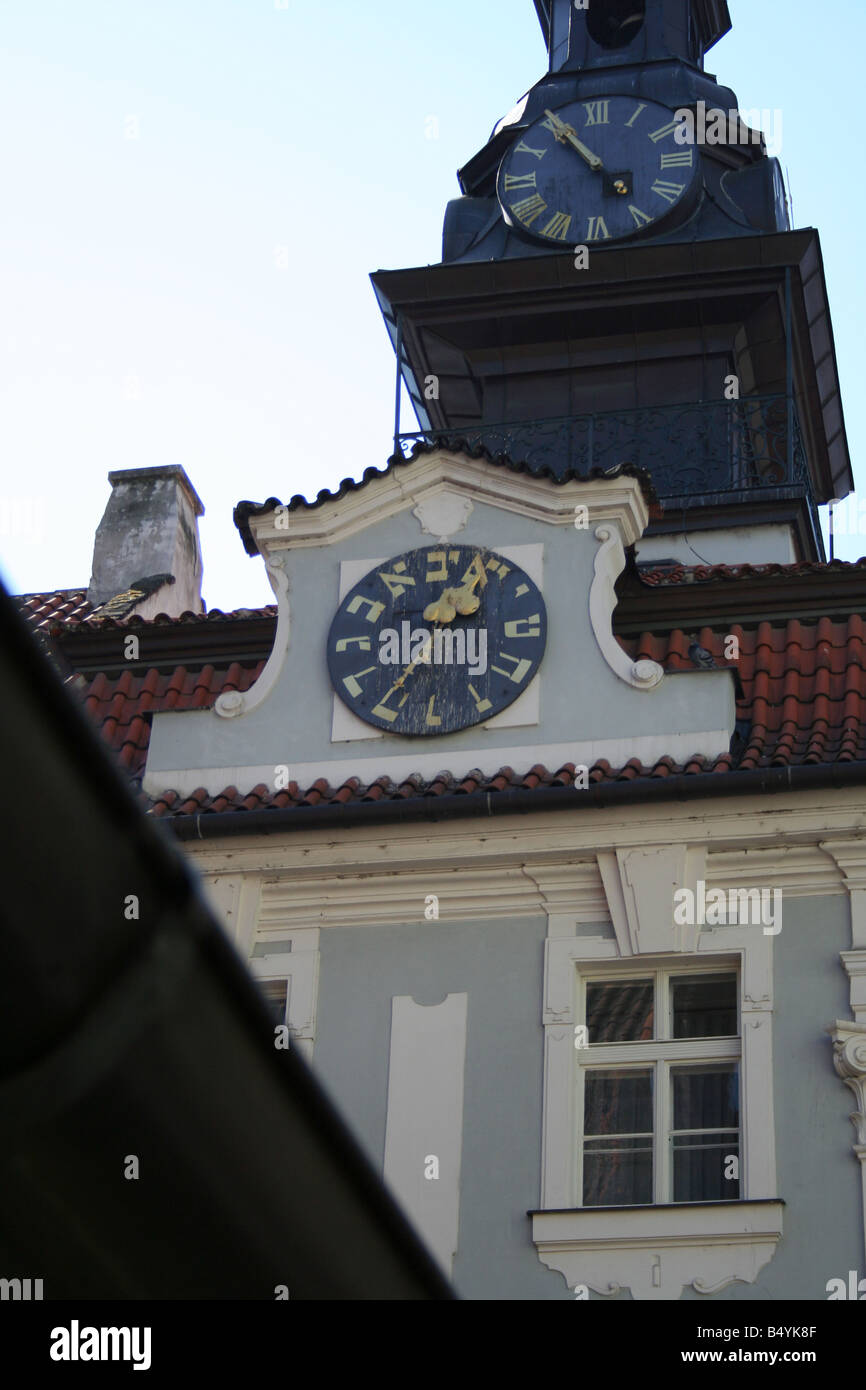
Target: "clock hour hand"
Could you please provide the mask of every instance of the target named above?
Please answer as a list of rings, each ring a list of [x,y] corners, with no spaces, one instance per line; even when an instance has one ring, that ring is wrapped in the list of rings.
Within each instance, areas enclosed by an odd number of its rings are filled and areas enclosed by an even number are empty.
[[[480,599],[472,592],[482,576],[483,570],[480,556],[476,555],[478,566],[474,577],[458,588],[446,588],[438,599],[426,606],[423,615],[426,621],[434,623],[438,626],[451,622],[458,612],[465,617],[477,611],[480,605]],[[402,687],[408,677],[419,664],[428,664],[433,639],[431,634],[418,656],[405,669],[395,683],[395,687]]]
[[[459,588],[446,588],[438,600],[435,600],[424,609],[424,619],[437,623],[450,623],[459,612],[462,616],[468,616],[476,612],[480,605],[480,599],[472,592],[482,576],[483,570],[480,556],[475,556],[478,566],[474,578],[466,582]]]
[[[545,109],[545,114],[551,121],[554,127],[555,138],[562,143],[566,143],[572,146],[581,156],[593,171],[598,172],[603,170],[603,160],[593,152],[581,141],[572,127],[563,121],[552,111]]]

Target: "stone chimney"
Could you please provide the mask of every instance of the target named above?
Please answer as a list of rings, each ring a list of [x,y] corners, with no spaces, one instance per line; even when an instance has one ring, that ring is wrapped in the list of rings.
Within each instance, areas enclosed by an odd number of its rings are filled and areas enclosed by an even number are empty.
[[[205,611],[201,595],[202,564],[198,519],[205,510],[184,469],[176,464],[109,472],[108,479],[113,489],[95,537],[92,571],[87,598],[96,607],[123,596],[127,602],[117,604],[117,617],[136,614],[147,619],[163,612],[174,618],[187,611],[198,613]]]

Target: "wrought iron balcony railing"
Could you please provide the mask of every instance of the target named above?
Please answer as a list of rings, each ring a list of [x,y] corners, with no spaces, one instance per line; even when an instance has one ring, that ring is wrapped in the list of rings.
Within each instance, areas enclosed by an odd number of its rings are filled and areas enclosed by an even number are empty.
[[[782,394],[717,401],[668,405],[574,416],[480,424],[475,426],[399,434],[399,446],[407,456],[417,441],[449,445],[463,439],[473,447],[484,446],[493,454],[505,454],[536,472],[547,468],[560,477],[570,469],[582,475],[628,462],[648,470],[660,499],[668,505],[704,505],[756,493],[775,493],[784,488],[803,490],[817,523],[817,515],[795,404]]]

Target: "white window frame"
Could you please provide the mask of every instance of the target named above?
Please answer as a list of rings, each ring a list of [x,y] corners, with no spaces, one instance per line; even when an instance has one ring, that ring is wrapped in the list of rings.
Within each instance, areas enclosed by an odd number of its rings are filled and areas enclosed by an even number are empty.
[[[754,926],[723,926],[697,932],[689,949],[641,953],[630,949],[627,936],[577,937],[560,916],[551,915],[546,951],[543,1016],[545,1044],[541,1195],[539,1209],[531,1214],[533,1238],[541,1262],[563,1274],[568,1284],[611,1295],[626,1287],[637,1299],[678,1299],[686,1285],[705,1295],[738,1280],[751,1283],[773,1256],[781,1236],[783,1205],[777,1194],[773,1092],[773,937]],[[739,982],[740,1062],[740,1198],[706,1203],[663,1203],[615,1208],[576,1205],[576,1156],[578,1144],[575,1026],[586,1019],[578,1016],[578,976],[638,977],[663,967],[684,974],[705,965],[713,971],[736,968]],[[582,1112],[578,1118],[582,1147]]]
[[[275,981],[286,984],[286,999],[280,1024],[288,1026],[289,1022],[292,978],[290,974],[282,973],[269,973],[265,974],[258,970],[254,970],[253,973],[259,984],[263,985]]]
[[[724,957],[715,963],[704,961],[696,965],[679,958],[661,964],[656,958],[624,968],[597,966],[579,968],[575,973],[577,994],[576,1009],[579,1024],[586,1024],[586,988],[592,982],[624,983],[629,980],[652,979],[655,1003],[664,1000],[662,1033],[658,1030],[660,1011],[654,1007],[654,1038],[649,1040],[593,1044],[590,1034],[588,1048],[575,1049],[576,1073],[575,1117],[576,1121],[572,1191],[574,1207],[583,1207],[584,1115],[584,1085],[589,1071],[621,1070],[650,1071],[654,1073],[652,1142],[654,1186],[652,1205],[673,1204],[673,1167],[670,1141],[673,1118],[670,1080],[672,1066],[736,1062],[741,1083],[742,1079],[740,985],[738,965]],[[670,986],[673,977],[716,975],[722,973],[734,975],[737,993],[737,1034],[730,1036],[687,1039],[672,1039],[672,1002]],[[742,1118],[741,1114],[735,1143],[739,1155],[742,1142]],[[593,1205],[592,1210],[604,1209]]]
[[[291,940],[291,951],[248,957],[248,964],[252,974],[260,981],[278,979],[287,981],[287,997],[285,1022],[288,1027],[291,1046],[301,1052],[308,1062],[312,1061],[315,1036],[319,964],[319,928],[305,928],[280,932],[280,940]],[[258,944],[267,945],[266,938],[259,938]]]

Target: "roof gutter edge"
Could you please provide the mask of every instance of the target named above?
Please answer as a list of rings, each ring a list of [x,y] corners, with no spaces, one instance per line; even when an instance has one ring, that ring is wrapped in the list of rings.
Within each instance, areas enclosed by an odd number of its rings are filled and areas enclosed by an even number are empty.
[[[706,773],[598,784],[586,789],[558,787],[532,791],[517,789],[494,793],[488,792],[335,805],[269,810],[210,813],[156,818],[181,841],[211,839],[263,833],[413,821],[435,821],[552,811],[601,809],[644,802],[691,801],[705,797],[767,794],[866,785],[866,760],[832,764],[816,764],[753,770],[737,773]]]

